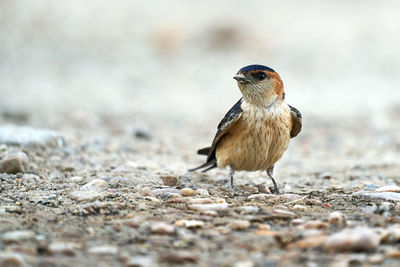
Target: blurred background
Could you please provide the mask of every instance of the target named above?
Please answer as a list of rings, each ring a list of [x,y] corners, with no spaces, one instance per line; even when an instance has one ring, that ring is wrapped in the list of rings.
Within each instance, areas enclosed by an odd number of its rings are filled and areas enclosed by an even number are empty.
[[[341,115],[370,112],[391,107],[400,102],[400,51],[400,21],[398,17],[399,5],[397,1],[385,1],[384,5],[373,1],[248,1],[153,1],[149,4],[142,1],[83,1],[77,2],[40,0],[34,1],[3,0],[0,4],[0,106],[2,110],[25,110],[31,112],[77,111],[81,112],[124,113],[138,112],[160,116],[166,115],[181,119],[202,119],[216,112],[223,114],[241,96],[232,77],[243,66],[256,63],[268,65],[281,74],[287,92],[287,101],[305,113]]]
[[[323,149],[328,156],[330,147],[341,145],[347,154],[350,149],[360,149],[359,145],[367,146],[379,139],[384,142],[371,144],[383,151],[393,143],[394,138],[378,131],[397,123],[400,112],[400,20],[398,16],[400,4],[394,0],[383,3],[362,0],[354,1],[214,1],[156,0],[149,3],[142,1],[52,1],[41,0],[31,1],[1,0],[0,5],[0,108],[3,122],[21,122],[58,130],[82,130],[100,120],[109,123],[121,119],[120,124],[138,123],[151,128],[155,136],[165,134],[165,139],[181,138],[178,143],[194,156],[195,149],[211,142],[217,124],[230,107],[239,99],[240,93],[232,77],[243,66],[256,63],[266,65],[276,70],[283,78],[288,103],[298,108],[304,115],[303,141],[302,147],[315,152],[309,143],[316,143],[323,133],[330,144]],[[351,145],[349,139],[339,142],[337,136],[350,134],[354,137]],[[362,140],[367,127],[372,134]],[[375,149],[374,156],[381,157],[381,152]]]

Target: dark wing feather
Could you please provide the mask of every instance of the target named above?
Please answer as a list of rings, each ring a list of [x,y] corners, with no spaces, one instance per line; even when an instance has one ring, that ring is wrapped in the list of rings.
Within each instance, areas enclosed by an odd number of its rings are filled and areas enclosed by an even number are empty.
[[[302,117],[301,113],[297,109],[292,106],[289,105],[291,112],[292,122],[292,128],[290,133],[290,137],[292,138],[297,136],[300,132],[302,127]]]
[[[206,171],[212,168],[217,167],[216,162],[215,154],[216,148],[218,144],[221,139],[228,131],[233,124],[241,117],[242,111],[241,105],[243,101],[242,97],[227,113],[218,125],[218,129],[213,141],[211,147],[209,147],[198,150],[198,154],[204,155],[206,151],[208,152],[207,157],[207,162],[202,165],[196,168],[189,170],[191,171],[203,168],[208,166],[212,166],[204,171]]]

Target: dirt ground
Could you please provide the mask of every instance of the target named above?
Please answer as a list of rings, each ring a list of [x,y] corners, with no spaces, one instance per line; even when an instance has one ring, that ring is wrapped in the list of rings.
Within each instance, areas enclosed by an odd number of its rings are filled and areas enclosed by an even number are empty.
[[[398,266],[400,259],[400,124],[399,79],[400,57],[396,54],[400,39],[395,0],[385,5],[376,5],[375,1],[355,1],[351,3],[310,1],[306,5],[283,1],[272,4],[267,1],[256,1],[248,6],[237,8],[239,1],[202,1],[191,5],[176,1],[155,1],[156,8],[134,1],[127,3],[123,1],[111,6],[106,2],[74,4],[49,1],[26,2],[6,1],[1,4],[0,42],[0,94],[0,266],[241,266]],[[284,80],[288,102],[303,112],[303,129],[275,168],[275,176],[281,189],[281,195],[268,194],[266,187],[272,185],[264,172],[239,172],[235,177],[236,195],[229,194],[228,170],[214,170],[204,173],[186,171],[204,161],[195,151],[210,144],[219,121],[241,95],[232,77],[239,68],[251,63],[263,63],[278,70]],[[257,25],[266,25],[261,34]]]

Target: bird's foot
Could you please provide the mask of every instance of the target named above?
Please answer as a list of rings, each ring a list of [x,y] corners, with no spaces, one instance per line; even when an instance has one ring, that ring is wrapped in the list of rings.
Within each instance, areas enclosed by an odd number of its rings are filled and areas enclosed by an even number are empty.
[[[279,187],[275,184],[276,185],[268,187],[271,193],[277,195],[281,194],[280,193]]]

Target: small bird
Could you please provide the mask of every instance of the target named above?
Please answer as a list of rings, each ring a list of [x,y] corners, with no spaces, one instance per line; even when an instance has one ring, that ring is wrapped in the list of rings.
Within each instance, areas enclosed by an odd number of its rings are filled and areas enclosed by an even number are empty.
[[[229,167],[231,192],[234,192],[233,177],[236,171],[266,171],[274,186],[271,191],[279,195],[279,188],[273,176],[274,165],[282,156],[287,149],[291,138],[298,135],[302,127],[302,116],[298,110],[284,102],[285,95],[282,81],[278,73],[268,67],[261,65],[250,65],[240,69],[234,77],[243,96],[228,112],[218,125],[217,132],[211,146],[198,150],[198,154],[207,156],[206,162],[200,166],[188,171],[193,171],[204,168],[203,173],[215,167],[224,168]]]

